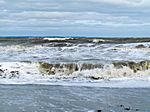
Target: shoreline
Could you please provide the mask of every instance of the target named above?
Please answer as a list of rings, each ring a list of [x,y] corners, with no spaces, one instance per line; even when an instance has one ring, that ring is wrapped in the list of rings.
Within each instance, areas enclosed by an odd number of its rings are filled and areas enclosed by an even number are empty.
[[[76,111],[78,112],[83,111],[92,112],[96,112],[99,110],[109,112],[113,111],[118,112],[128,111],[137,112],[146,112],[150,110],[149,103],[150,103],[149,99],[149,95],[150,89],[142,88],[137,89],[135,88],[130,89],[130,88],[126,89],[118,88],[119,89],[113,88],[100,88],[78,87],[73,87],[51,86],[32,85],[20,86],[6,86],[0,85],[0,111],[15,112],[25,111],[23,112],[35,111],[39,112],[43,111],[47,111],[49,112],[51,110],[52,112],[59,111]]]

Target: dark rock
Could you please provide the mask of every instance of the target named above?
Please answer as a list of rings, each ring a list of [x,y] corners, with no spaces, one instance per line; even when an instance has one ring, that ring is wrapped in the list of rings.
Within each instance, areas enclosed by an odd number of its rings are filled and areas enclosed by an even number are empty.
[[[102,110],[97,110],[97,112],[102,112]]]
[[[135,109],[135,111],[140,111],[140,109]]]
[[[38,58],[38,56],[33,56],[33,58]]]
[[[12,71],[9,73],[18,75],[19,73],[19,71]]]
[[[4,73],[3,72],[5,71],[1,69],[0,68],[0,72]]]
[[[13,71],[9,72],[12,74],[9,76],[9,79],[18,77],[19,73],[19,71]]]
[[[124,105],[119,105],[120,107],[124,107]]]
[[[1,77],[4,78],[6,78],[6,76]]]
[[[90,78],[94,80],[105,79],[103,77],[99,77],[91,76]]]
[[[115,49],[111,49],[115,51],[118,49],[114,48]]]
[[[126,107],[123,109],[128,111],[132,109],[129,107]]]

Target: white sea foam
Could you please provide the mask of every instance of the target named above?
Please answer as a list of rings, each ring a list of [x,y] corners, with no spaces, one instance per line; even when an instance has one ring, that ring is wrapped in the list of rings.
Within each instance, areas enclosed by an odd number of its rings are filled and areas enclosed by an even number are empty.
[[[0,50],[2,50],[0,52],[9,52],[13,51],[11,52],[16,51],[21,52],[21,51],[25,52],[23,51],[28,51],[35,50],[43,48],[43,46],[39,45],[34,46],[30,46],[16,45],[7,45],[5,46],[0,46]]]
[[[44,38],[42,39],[52,41],[55,40],[64,40],[73,39],[71,38]]]
[[[133,73],[133,72],[130,68],[126,67],[125,67],[121,69],[116,69],[112,66],[108,67],[104,69],[100,69],[86,70],[75,72],[74,73],[69,75],[63,74],[48,75],[42,76],[38,69],[39,65],[36,63],[27,63],[13,62],[9,63],[7,62],[3,62],[5,63],[0,63],[1,67],[0,68],[2,70],[7,70],[3,73],[7,74],[5,78],[0,77],[0,84],[36,84],[53,85],[72,86],[79,86],[98,87],[118,87],[120,88],[125,87],[129,87],[133,88],[138,87],[145,87],[149,88],[150,86],[150,70],[142,71],[136,72],[138,73]],[[12,75],[9,73],[12,71],[19,71],[19,75],[20,76],[11,78],[8,76]],[[103,77],[105,79],[94,80],[89,77],[95,77],[95,78],[99,77]]]
[[[101,39],[93,39],[93,42],[96,43],[101,42],[105,42],[107,40]]]
[[[20,79],[20,80],[24,79],[28,80],[27,79],[31,80],[36,78],[40,78],[40,77],[39,73],[40,74],[38,70],[38,64],[34,63],[28,63],[12,62],[1,62],[0,65],[1,65],[0,68],[1,71],[0,76],[1,74],[0,79],[1,77],[0,81],[2,79],[9,79],[7,80],[12,79]],[[12,77],[12,74],[16,74],[14,75]],[[16,72],[17,72],[17,74],[13,73]]]
[[[92,87],[100,87],[117,88],[150,88],[150,80],[144,79],[127,79],[127,78],[119,80],[120,79],[108,80],[93,81],[83,80],[82,81],[80,80],[76,81],[72,80],[67,81],[65,80],[54,80],[44,79],[40,78],[42,79],[28,80],[29,81],[24,80],[12,79],[11,80],[3,79],[0,81],[0,84],[12,84],[16,85],[33,84],[47,85],[51,85],[68,86],[77,86],[81,87],[79,86]]]

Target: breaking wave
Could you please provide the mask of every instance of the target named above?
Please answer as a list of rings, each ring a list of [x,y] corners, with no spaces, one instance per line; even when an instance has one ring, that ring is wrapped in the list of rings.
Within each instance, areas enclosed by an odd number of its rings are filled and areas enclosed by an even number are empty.
[[[136,63],[127,62],[123,63],[122,62],[118,63],[113,63],[108,65],[96,64],[84,64],[86,63],[80,64],[68,64],[64,63],[58,64],[50,64],[42,62],[37,63],[17,62],[8,62],[0,63],[0,84],[39,84],[69,86],[75,86],[106,87],[148,87],[149,89],[150,80],[150,76],[149,61],[142,61],[144,62]]]
[[[80,63],[64,63],[52,64],[41,62],[37,63],[23,62],[11,62],[0,63],[0,79],[20,79],[34,80],[42,78],[43,79],[68,79],[80,79],[87,80],[85,79],[92,80],[102,80],[116,78],[130,78],[135,77],[139,78],[145,76],[149,76],[150,74],[150,61],[142,61],[138,63],[134,62],[118,62],[110,64],[102,65],[104,64],[100,64]]]
[[[107,65],[99,64],[89,64],[85,63],[81,64],[77,63],[65,64],[53,64],[43,63],[39,63],[39,70],[41,73],[41,74],[49,76],[52,78],[86,78],[94,80],[104,79],[119,78],[130,77],[135,77],[148,76],[150,73],[150,69],[149,71],[150,65],[150,61],[142,61],[138,63],[134,62],[118,62]]]

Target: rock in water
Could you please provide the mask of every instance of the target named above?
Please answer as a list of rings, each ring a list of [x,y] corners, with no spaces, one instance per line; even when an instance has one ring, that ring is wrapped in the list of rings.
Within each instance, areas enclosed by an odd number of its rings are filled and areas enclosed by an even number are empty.
[[[102,110],[97,110],[97,112],[102,112]]]
[[[123,109],[128,111],[132,109],[129,107],[126,107]]]

